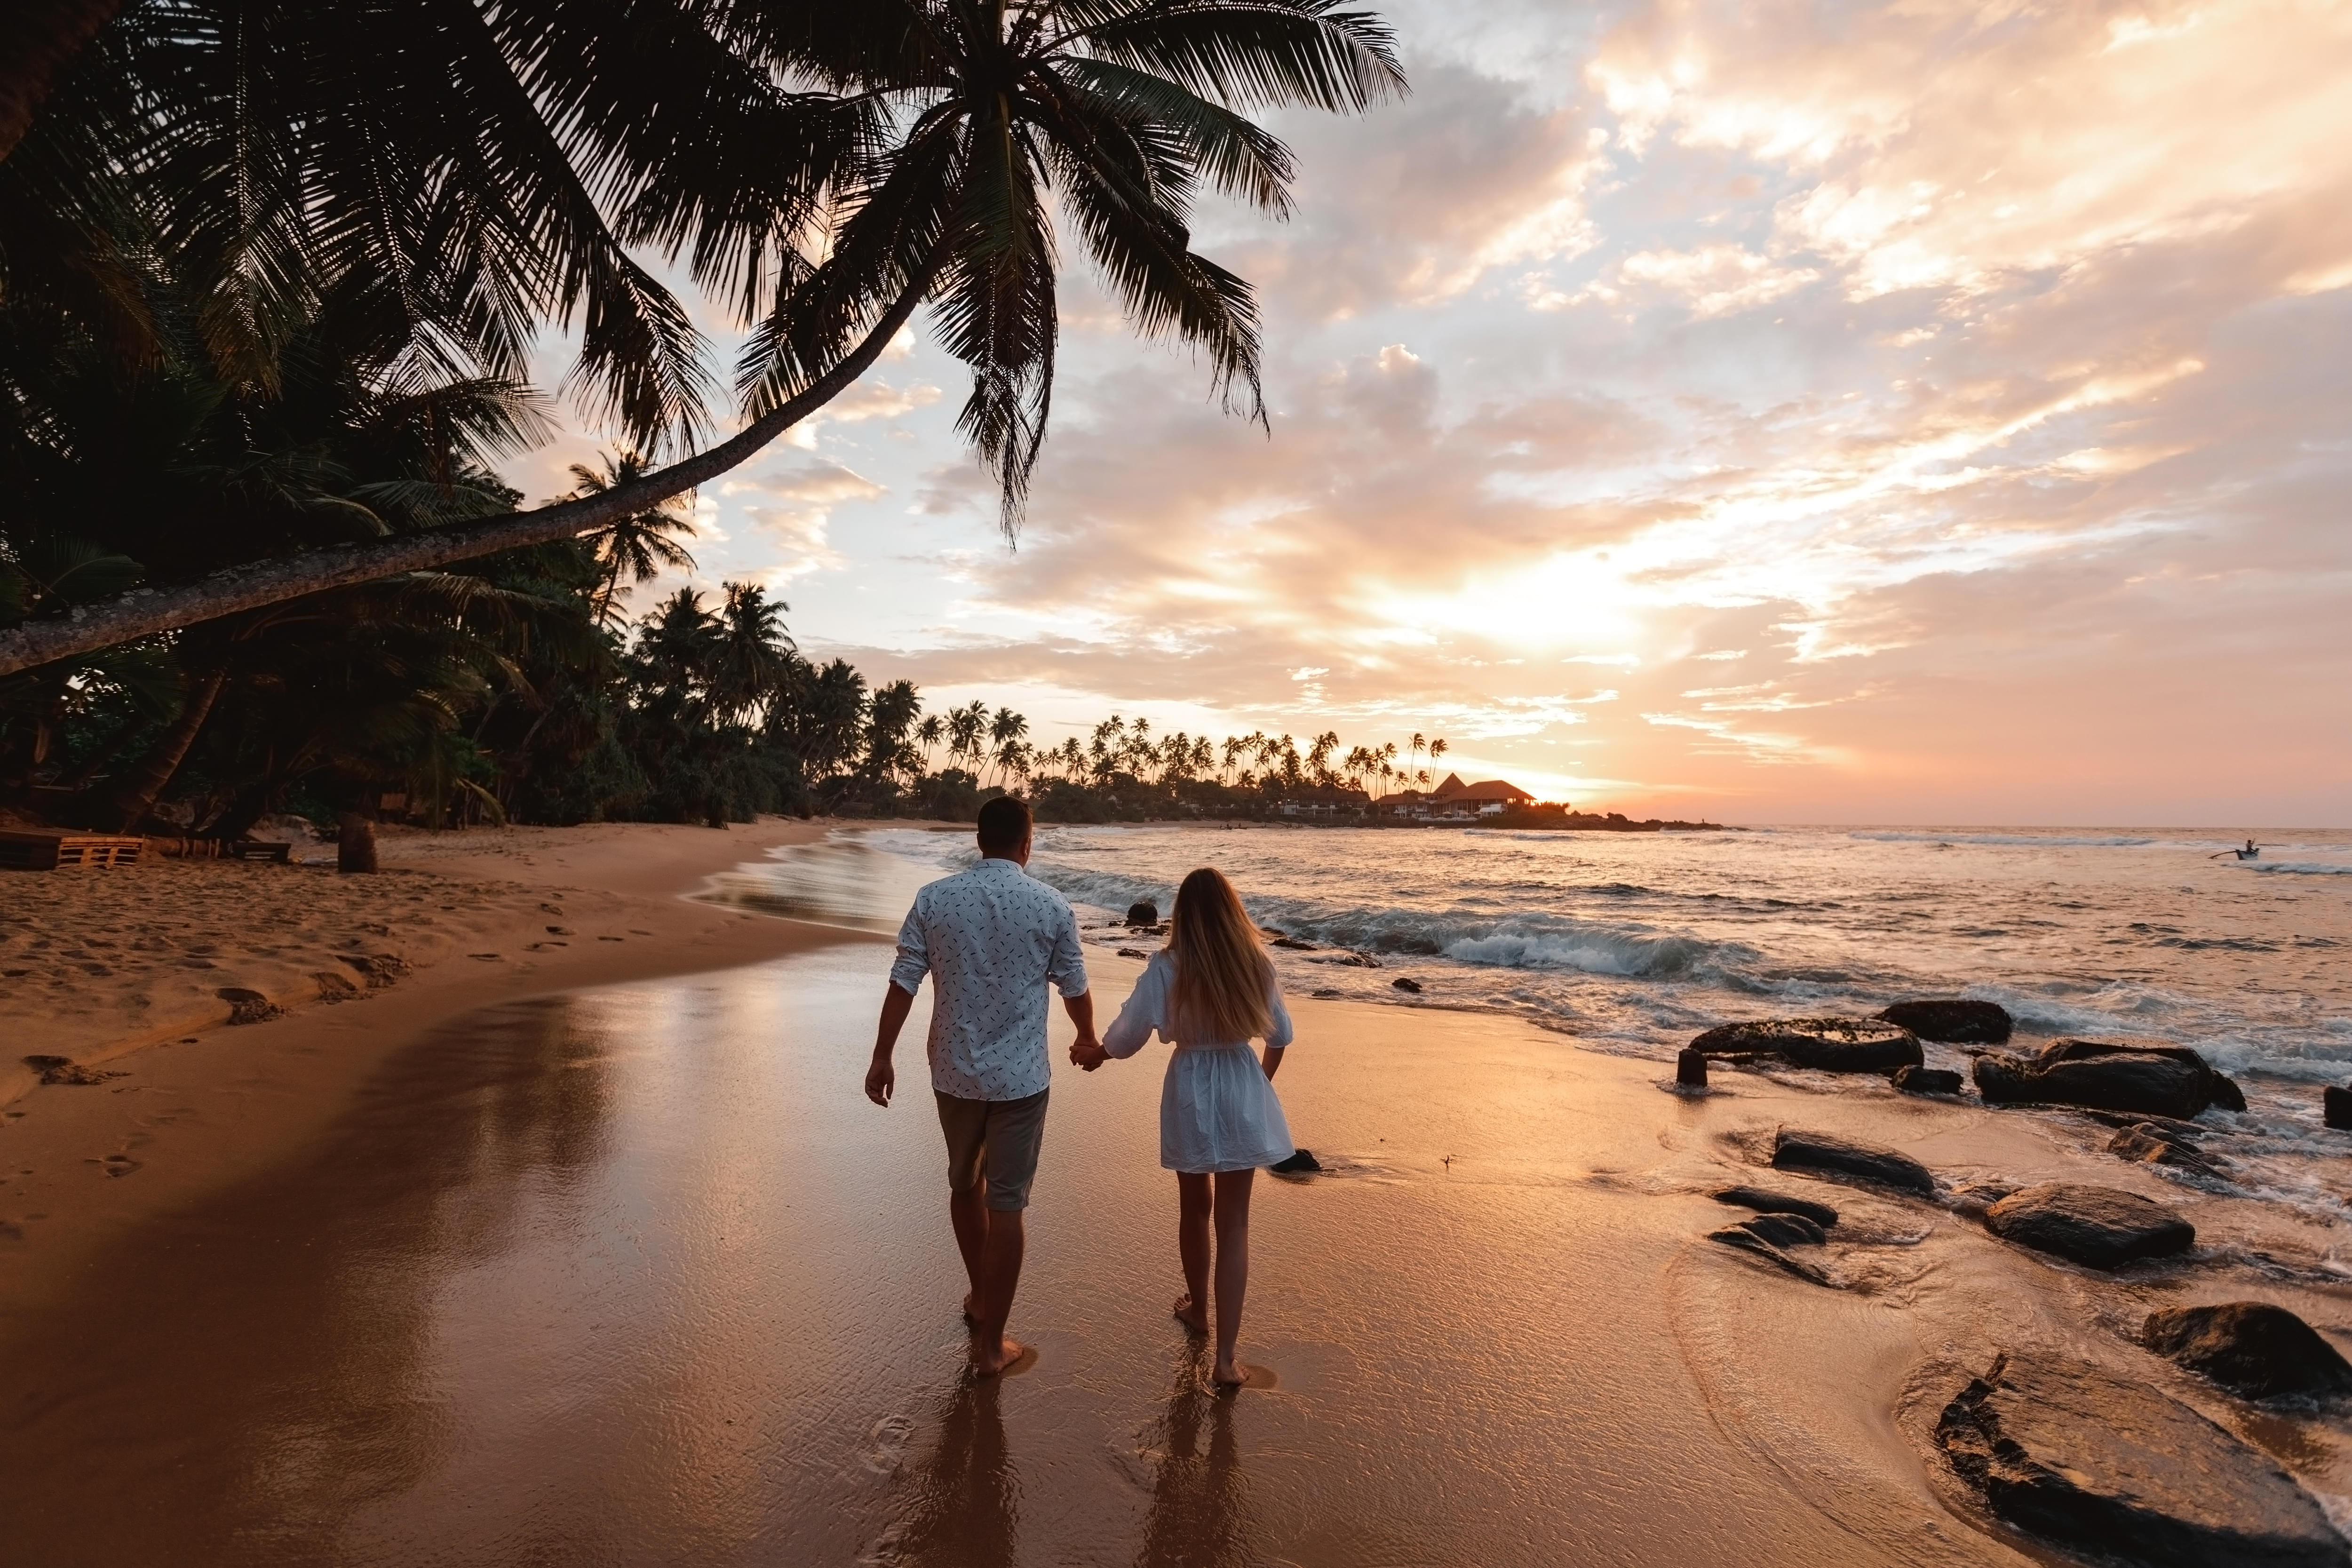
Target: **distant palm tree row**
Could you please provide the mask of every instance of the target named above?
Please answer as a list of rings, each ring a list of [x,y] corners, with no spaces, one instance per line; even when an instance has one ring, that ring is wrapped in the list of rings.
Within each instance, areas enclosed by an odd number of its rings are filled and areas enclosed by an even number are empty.
[[[1148,718],[1125,721],[1116,714],[1096,724],[1085,741],[1070,735],[1056,745],[1039,747],[1027,742],[1028,720],[1007,707],[991,710],[978,700],[966,706],[921,718],[913,733],[928,769],[942,747],[947,765],[970,769],[983,784],[1027,785],[1041,779],[1106,789],[1123,777],[1165,788],[1206,782],[1241,792],[1266,788],[1360,789],[1375,795],[1430,784],[1431,773],[1418,764],[1424,753],[1433,763],[1446,753],[1448,742],[1415,732],[1410,742],[1411,766],[1399,767],[1397,743],[1352,747],[1333,760],[1341,740],[1335,731],[1317,734],[1302,754],[1291,734],[1270,736],[1261,731],[1217,741],[1180,731],[1156,737]]]

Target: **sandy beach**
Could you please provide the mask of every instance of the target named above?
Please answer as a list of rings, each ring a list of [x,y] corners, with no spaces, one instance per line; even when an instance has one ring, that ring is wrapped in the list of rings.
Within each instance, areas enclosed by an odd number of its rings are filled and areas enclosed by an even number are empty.
[[[1034,1369],[998,1384],[965,1376],[934,1122],[919,1095],[883,1112],[857,1091],[888,950],[855,935],[672,900],[673,937],[383,994],[118,1058],[119,1082],[34,1089],[5,1130],[8,1271],[0,1303],[0,1492],[23,1560],[48,1564],[511,1562],[1035,1563],[1992,1563],[2055,1558],[1982,1515],[1927,1441],[1939,1410],[2002,1350],[2063,1355],[2165,1392],[2270,1455],[2323,1498],[2352,1492],[2341,1436],[2327,1421],[2240,1407],[2129,1342],[2150,1306],[2261,1295],[2341,1335],[2346,1295],[2284,1254],[2275,1215],[2083,1154],[2070,1120],[1730,1071],[1701,1100],[1663,1092],[1655,1065],[1576,1051],[1558,1035],[1485,1015],[1301,999],[1284,1099],[1326,1175],[1262,1184],[1244,1355],[1270,1385],[1218,1399],[1173,1321],[1173,1184],[1155,1164],[1158,1053],[1089,1076],[1058,1073],[1014,1330],[1041,1352]],[[1762,1168],[1760,1152],[1783,1126],[1828,1131],[1912,1154],[1948,1186],[2073,1177],[2161,1197],[2199,1226],[2197,1259],[2101,1275],[2003,1245],[1962,1206]],[[713,858],[685,831],[509,839],[501,879],[663,905]],[[1801,1192],[1841,1211],[1815,1284],[1705,1238],[1736,1215],[1707,1194],[1740,1180]],[[1098,994],[1115,1002],[1140,966],[1090,950]],[[2243,1253],[2257,1235],[2272,1271],[2250,1290]],[[767,826],[709,846],[751,858]]]

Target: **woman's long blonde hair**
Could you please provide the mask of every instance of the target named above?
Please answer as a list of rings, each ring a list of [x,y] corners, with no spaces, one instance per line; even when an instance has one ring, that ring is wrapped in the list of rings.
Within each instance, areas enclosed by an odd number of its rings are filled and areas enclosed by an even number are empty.
[[[1174,966],[1170,1020],[1181,1039],[1225,1043],[1265,1037],[1273,1021],[1267,996],[1274,979],[1273,964],[1234,889],[1215,868],[1202,868],[1190,873],[1180,887],[1171,914],[1167,946]]]

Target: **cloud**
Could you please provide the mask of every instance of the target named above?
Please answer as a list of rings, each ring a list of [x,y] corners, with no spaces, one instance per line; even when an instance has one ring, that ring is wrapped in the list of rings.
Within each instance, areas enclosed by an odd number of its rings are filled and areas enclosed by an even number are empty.
[[[760,578],[772,588],[813,572],[843,566],[845,559],[830,545],[826,528],[833,511],[845,503],[877,499],[886,489],[831,459],[817,458],[768,470],[751,476],[728,478],[716,487],[719,495],[759,533],[771,555]]]

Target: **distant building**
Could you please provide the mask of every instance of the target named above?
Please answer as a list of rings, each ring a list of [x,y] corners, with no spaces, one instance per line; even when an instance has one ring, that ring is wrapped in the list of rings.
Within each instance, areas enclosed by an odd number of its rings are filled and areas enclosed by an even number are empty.
[[[1457,773],[1451,773],[1431,792],[1408,791],[1383,798],[1381,805],[1399,816],[1466,817],[1494,815],[1532,805],[1536,797],[1505,781],[1494,780],[1466,784]]]
[[[1370,797],[1363,790],[1341,787],[1304,786],[1288,794],[1277,805],[1283,816],[1330,816],[1360,814],[1370,805]]]

